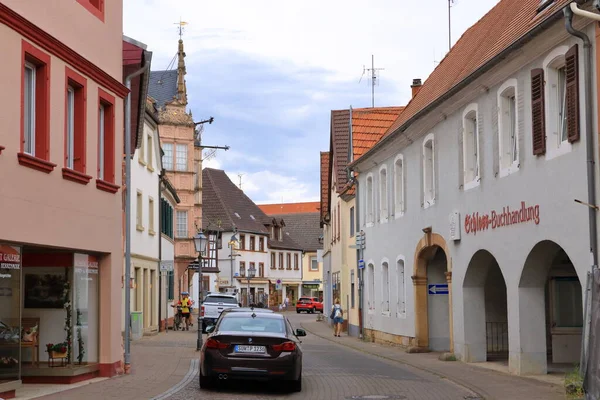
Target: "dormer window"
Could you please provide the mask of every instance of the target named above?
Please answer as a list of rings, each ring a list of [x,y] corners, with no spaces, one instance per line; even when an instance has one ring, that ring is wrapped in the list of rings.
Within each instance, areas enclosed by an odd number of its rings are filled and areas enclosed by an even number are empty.
[[[281,227],[279,227],[278,230],[278,239],[279,241],[283,241],[283,231]]]

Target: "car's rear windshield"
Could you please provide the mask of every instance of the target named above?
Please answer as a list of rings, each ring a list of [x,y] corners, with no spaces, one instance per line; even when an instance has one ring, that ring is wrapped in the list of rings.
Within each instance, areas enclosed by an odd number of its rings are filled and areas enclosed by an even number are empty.
[[[224,331],[249,332],[285,333],[285,327],[283,319],[269,318],[262,318],[259,316],[253,318],[251,317],[244,317],[229,315],[222,319],[221,323],[219,326],[219,330]]]
[[[236,299],[231,297],[225,296],[216,296],[210,295],[212,296],[207,296],[204,301],[205,302],[213,302],[231,304],[237,304],[237,303]]]
[[[300,298],[298,302],[301,303],[309,303],[311,300],[307,298]]]

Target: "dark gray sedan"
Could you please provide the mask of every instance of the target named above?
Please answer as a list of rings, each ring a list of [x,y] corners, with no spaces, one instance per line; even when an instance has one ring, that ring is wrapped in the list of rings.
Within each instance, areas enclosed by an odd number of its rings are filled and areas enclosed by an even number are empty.
[[[209,335],[201,350],[199,379],[201,388],[210,388],[215,386],[217,382],[232,379],[267,380],[286,381],[290,383],[289,388],[297,392],[301,391],[302,383],[302,353],[299,337],[306,336],[306,332],[302,329],[293,329],[289,321],[282,314],[255,311],[250,309],[246,311],[224,311],[215,326],[210,326],[206,329]]]

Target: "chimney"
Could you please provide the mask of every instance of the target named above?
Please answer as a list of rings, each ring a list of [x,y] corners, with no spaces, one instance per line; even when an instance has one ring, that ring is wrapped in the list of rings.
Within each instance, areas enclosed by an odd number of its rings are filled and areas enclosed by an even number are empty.
[[[420,90],[422,86],[422,82],[421,79],[420,79],[416,78],[418,79],[413,79],[413,82],[411,86],[412,92],[412,98],[414,98]]]

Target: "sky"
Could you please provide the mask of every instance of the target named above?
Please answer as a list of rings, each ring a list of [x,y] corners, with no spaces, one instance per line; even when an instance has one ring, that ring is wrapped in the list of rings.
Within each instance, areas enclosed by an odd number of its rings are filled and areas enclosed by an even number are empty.
[[[306,0],[300,1],[278,0],[124,0],[124,34],[146,44],[153,53],[152,70],[166,70],[177,51],[178,21],[187,22],[183,34],[186,57],[188,100],[195,122],[214,117],[214,123],[204,125],[203,145],[231,146],[228,151],[219,150],[202,166],[224,170],[237,185],[241,181],[244,192],[257,204],[268,203],[318,201],[320,190],[320,152],[329,150],[330,110],[372,106],[369,69],[374,55],[375,68],[379,68],[375,93],[375,106],[403,106],[410,100],[412,79],[419,78],[425,80],[448,51],[448,0]],[[496,4],[499,0],[452,0],[451,15],[452,44]]]

